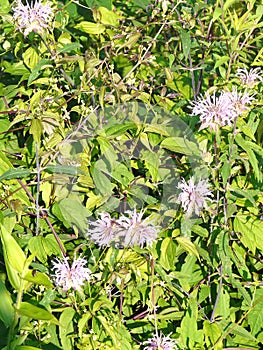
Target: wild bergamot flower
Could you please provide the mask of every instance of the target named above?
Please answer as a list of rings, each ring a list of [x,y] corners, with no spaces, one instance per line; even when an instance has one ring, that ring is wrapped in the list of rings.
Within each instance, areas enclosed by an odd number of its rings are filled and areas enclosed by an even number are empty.
[[[95,221],[89,221],[88,235],[90,240],[101,247],[104,247],[108,246],[120,238],[118,236],[119,228],[115,220],[111,218],[109,213],[105,212],[98,214],[101,216]]]
[[[209,190],[210,186],[207,179],[201,179],[196,185],[192,176],[187,183],[184,178],[178,185],[178,189],[181,189],[181,193],[179,195],[178,199],[181,203],[183,209],[188,217],[192,215],[193,212],[199,216],[201,210],[207,207],[206,201],[211,199],[213,196],[212,192]]]
[[[236,75],[239,79],[242,85],[244,85],[250,88],[252,88],[258,83],[263,81],[263,79],[261,75],[262,74],[261,70],[262,69],[258,67],[256,68],[250,69],[249,71],[245,68],[238,68],[237,71]]]
[[[124,215],[123,213],[117,221],[118,225],[120,226],[120,230],[119,235],[121,239],[121,243],[125,246],[135,246],[137,245],[141,247],[145,244],[148,246],[151,246],[153,242],[157,239],[160,228],[147,218],[143,219],[144,212],[142,209],[138,214],[135,209],[132,211],[127,211],[124,213],[128,215]]]
[[[170,335],[166,336],[164,336],[161,332],[160,335],[156,335],[145,342],[144,341],[143,345],[148,345],[142,350],[173,350],[178,349],[176,345],[177,342],[174,340],[170,338]]]
[[[91,271],[87,268],[85,266],[87,263],[86,259],[82,257],[73,260],[72,265],[70,266],[68,257],[61,258],[63,259],[55,258],[52,262],[53,266],[52,269],[54,273],[52,277],[54,278],[54,282],[57,288],[62,288],[65,292],[72,288],[75,290],[81,290],[81,288],[84,284],[85,281],[89,281],[91,277]]]
[[[52,20],[54,16],[54,12],[49,2],[42,4],[42,0],[36,0],[34,3],[33,1],[29,4],[27,0],[26,1],[26,5],[23,4],[21,0],[16,0],[16,7],[13,8],[14,13],[13,16],[14,19],[17,23],[17,29],[24,33],[24,36],[26,36],[32,31],[37,32],[35,33],[43,34],[45,30],[49,28],[49,25]]]
[[[232,88],[234,89],[230,92],[225,92],[226,95],[229,99],[229,103],[233,105],[232,106],[236,115],[237,117],[245,112],[250,110],[250,109],[249,105],[253,102],[254,98],[253,95],[249,95],[246,91],[244,92],[238,92],[236,88]]]
[[[235,110],[233,104],[229,100],[229,96],[225,92],[221,92],[220,96],[216,96],[216,94],[211,95],[207,92],[204,96],[199,97],[196,101],[191,102],[192,110],[192,115],[199,116],[201,124],[200,130],[208,127],[212,130],[217,131],[219,126],[227,126],[225,125],[231,126],[232,123],[236,116]]]
[[[119,219],[112,219],[109,213],[101,213],[99,218],[95,221],[89,221],[88,235],[89,239],[101,247],[107,246],[114,244],[126,247],[137,245],[141,247],[145,244],[151,246],[153,241],[157,239],[160,228],[152,223],[148,218],[143,219],[144,211],[143,210],[137,213],[135,208],[133,211],[128,211],[120,215]]]

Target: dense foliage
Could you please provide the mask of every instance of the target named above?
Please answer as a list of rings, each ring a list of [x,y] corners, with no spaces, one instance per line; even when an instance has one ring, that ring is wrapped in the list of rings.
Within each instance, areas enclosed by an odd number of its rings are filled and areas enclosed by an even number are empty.
[[[147,349],[210,349],[239,348],[260,349],[263,342],[263,297],[262,282],[263,260],[263,220],[262,165],[263,161],[262,76],[259,67],[263,65],[262,28],[263,5],[257,0],[186,0],[131,0],[123,2],[112,0],[71,0],[43,2],[2,0],[0,11],[1,34],[0,39],[0,228],[0,346],[4,350],[57,349],[117,349],[124,350]]]

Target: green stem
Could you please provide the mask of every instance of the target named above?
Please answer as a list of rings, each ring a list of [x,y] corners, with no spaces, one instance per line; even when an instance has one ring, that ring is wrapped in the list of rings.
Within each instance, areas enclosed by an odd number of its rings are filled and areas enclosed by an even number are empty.
[[[9,330],[7,344],[7,350],[13,350],[12,340],[13,340],[15,332],[15,329],[18,323],[19,319],[19,315],[17,310],[19,310],[22,300],[24,290],[25,282],[21,276],[19,291],[18,292],[16,301],[15,306],[15,313],[13,321],[11,326]]]

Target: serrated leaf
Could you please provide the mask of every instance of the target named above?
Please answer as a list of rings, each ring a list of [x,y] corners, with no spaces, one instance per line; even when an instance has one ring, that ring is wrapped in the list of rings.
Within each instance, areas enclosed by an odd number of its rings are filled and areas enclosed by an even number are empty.
[[[263,290],[261,289],[257,289],[255,295],[253,305],[253,307],[249,313],[247,319],[251,329],[251,333],[254,337],[263,327],[263,315],[262,311],[263,305]]]
[[[45,171],[52,174],[54,173],[57,174],[63,174],[73,176],[81,175],[85,175],[85,172],[84,172],[77,167],[76,166],[56,165],[50,165],[46,167],[45,166]]]
[[[262,238],[263,226],[263,221],[260,220],[243,214],[239,214],[235,217],[234,222],[234,228],[235,232],[240,233],[240,239],[244,246],[251,250],[255,255],[256,249],[258,249],[263,252],[263,242]]]
[[[10,169],[0,176],[0,181],[14,179],[21,179],[25,178],[29,176],[31,172],[29,169],[20,168],[16,168],[14,169]]]

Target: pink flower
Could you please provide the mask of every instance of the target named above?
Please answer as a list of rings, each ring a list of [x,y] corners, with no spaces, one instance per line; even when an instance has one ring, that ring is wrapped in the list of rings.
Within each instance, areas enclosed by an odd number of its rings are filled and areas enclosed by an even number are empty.
[[[123,246],[125,247],[138,245],[142,247],[145,244],[151,246],[153,241],[157,239],[160,228],[152,223],[148,218],[143,219],[144,211],[136,212],[136,208],[132,211],[128,211],[123,214],[122,213],[118,219],[112,219],[109,213],[101,213],[100,218],[95,221],[89,221],[88,235],[89,239],[101,247],[108,246],[112,244]]]
[[[103,212],[104,213],[100,213],[100,218],[95,221],[89,221],[88,235],[90,240],[102,247],[104,247],[108,246],[112,243],[119,240],[118,231],[119,233],[119,228],[115,220],[110,217],[109,213]]]
[[[167,336],[165,336],[161,333],[160,335],[156,335],[145,342],[144,341],[144,345],[148,345],[142,350],[173,350],[177,349],[176,342],[175,340],[171,339],[169,335]]]
[[[141,247],[145,244],[148,246],[151,246],[153,242],[157,239],[160,228],[152,223],[149,219],[143,219],[144,212],[142,209],[138,214],[135,209],[132,211],[127,211],[124,216],[123,213],[117,221],[118,225],[120,226],[120,230],[119,234],[121,241],[124,246],[133,246],[137,245]]]
[[[229,99],[229,103],[232,104],[234,110],[236,115],[238,116],[244,113],[245,112],[250,110],[249,104],[250,105],[254,99],[253,94],[252,96],[247,93],[246,91],[244,92],[238,92],[237,89],[233,88],[232,92],[225,92],[225,93]]]
[[[80,290],[83,285],[85,281],[89,281],[91,277],[91,271],[87,268],[85,266],[87,263],[86,259],[79,257],[78,259],[74,259],[71,267],[68,261],[70,259],[67,257],[61,259],[57,258],[52,261],[53,266],[52,270],[54,270],[54,274],[53,276],[56,287],[61,288],[65,291],[67,291],[72,288],[75,290]]]
[[[191,103],[192,109],[192,115],[199,115],[201,124],[200,130],[208,127],[212,130],[217,131],[219,126],[224,126],[226,125],[231,126],[232,123],[236,116],[236,113],[233,105],[229,102],[229,96],[225,92],[221,92],[220,96],[216,96],[215,93],[211,95],[207,92],[204,96],[200,97],[195,101]]]
[[[246,85],[250,88],[252,88],[258,83],[263,81],[263,79],[261,75],[261,68],[257,67],[257,68],[250,69],[249,71],[245,68],[238,68],[237,71],[236,76],[239,78],[242,85]]]
[[[17,6],[13,8],[14,12],[13,17],[18,24],[17,29],[24,33],[24,36],[26,36],[32,31],[37,32],[35,33],[43,34],[45,30],[49,28],[49,24],[52,20],[54,14],[53,10],[48,2],[44,5],[41,0],[36,0],[34,4],[32,1],[30,5],[27,0],[25,5],[19,0],[17,1]]]
[[[178,188],[181,189],[181,193],[179,195],[178,200],[181,202],[183,210],[186,211],[187,218],[191,216],[193,212],[197,215],[199,215],[202,209],[207,207],[206,201],[211,199],[213,196],[212,192],[209,189],[209,185],[208,180],[204,179],[200,180],[197,184],[194,183],[194,179],[192,176],[187,183],[184,179],[178,184]]]

